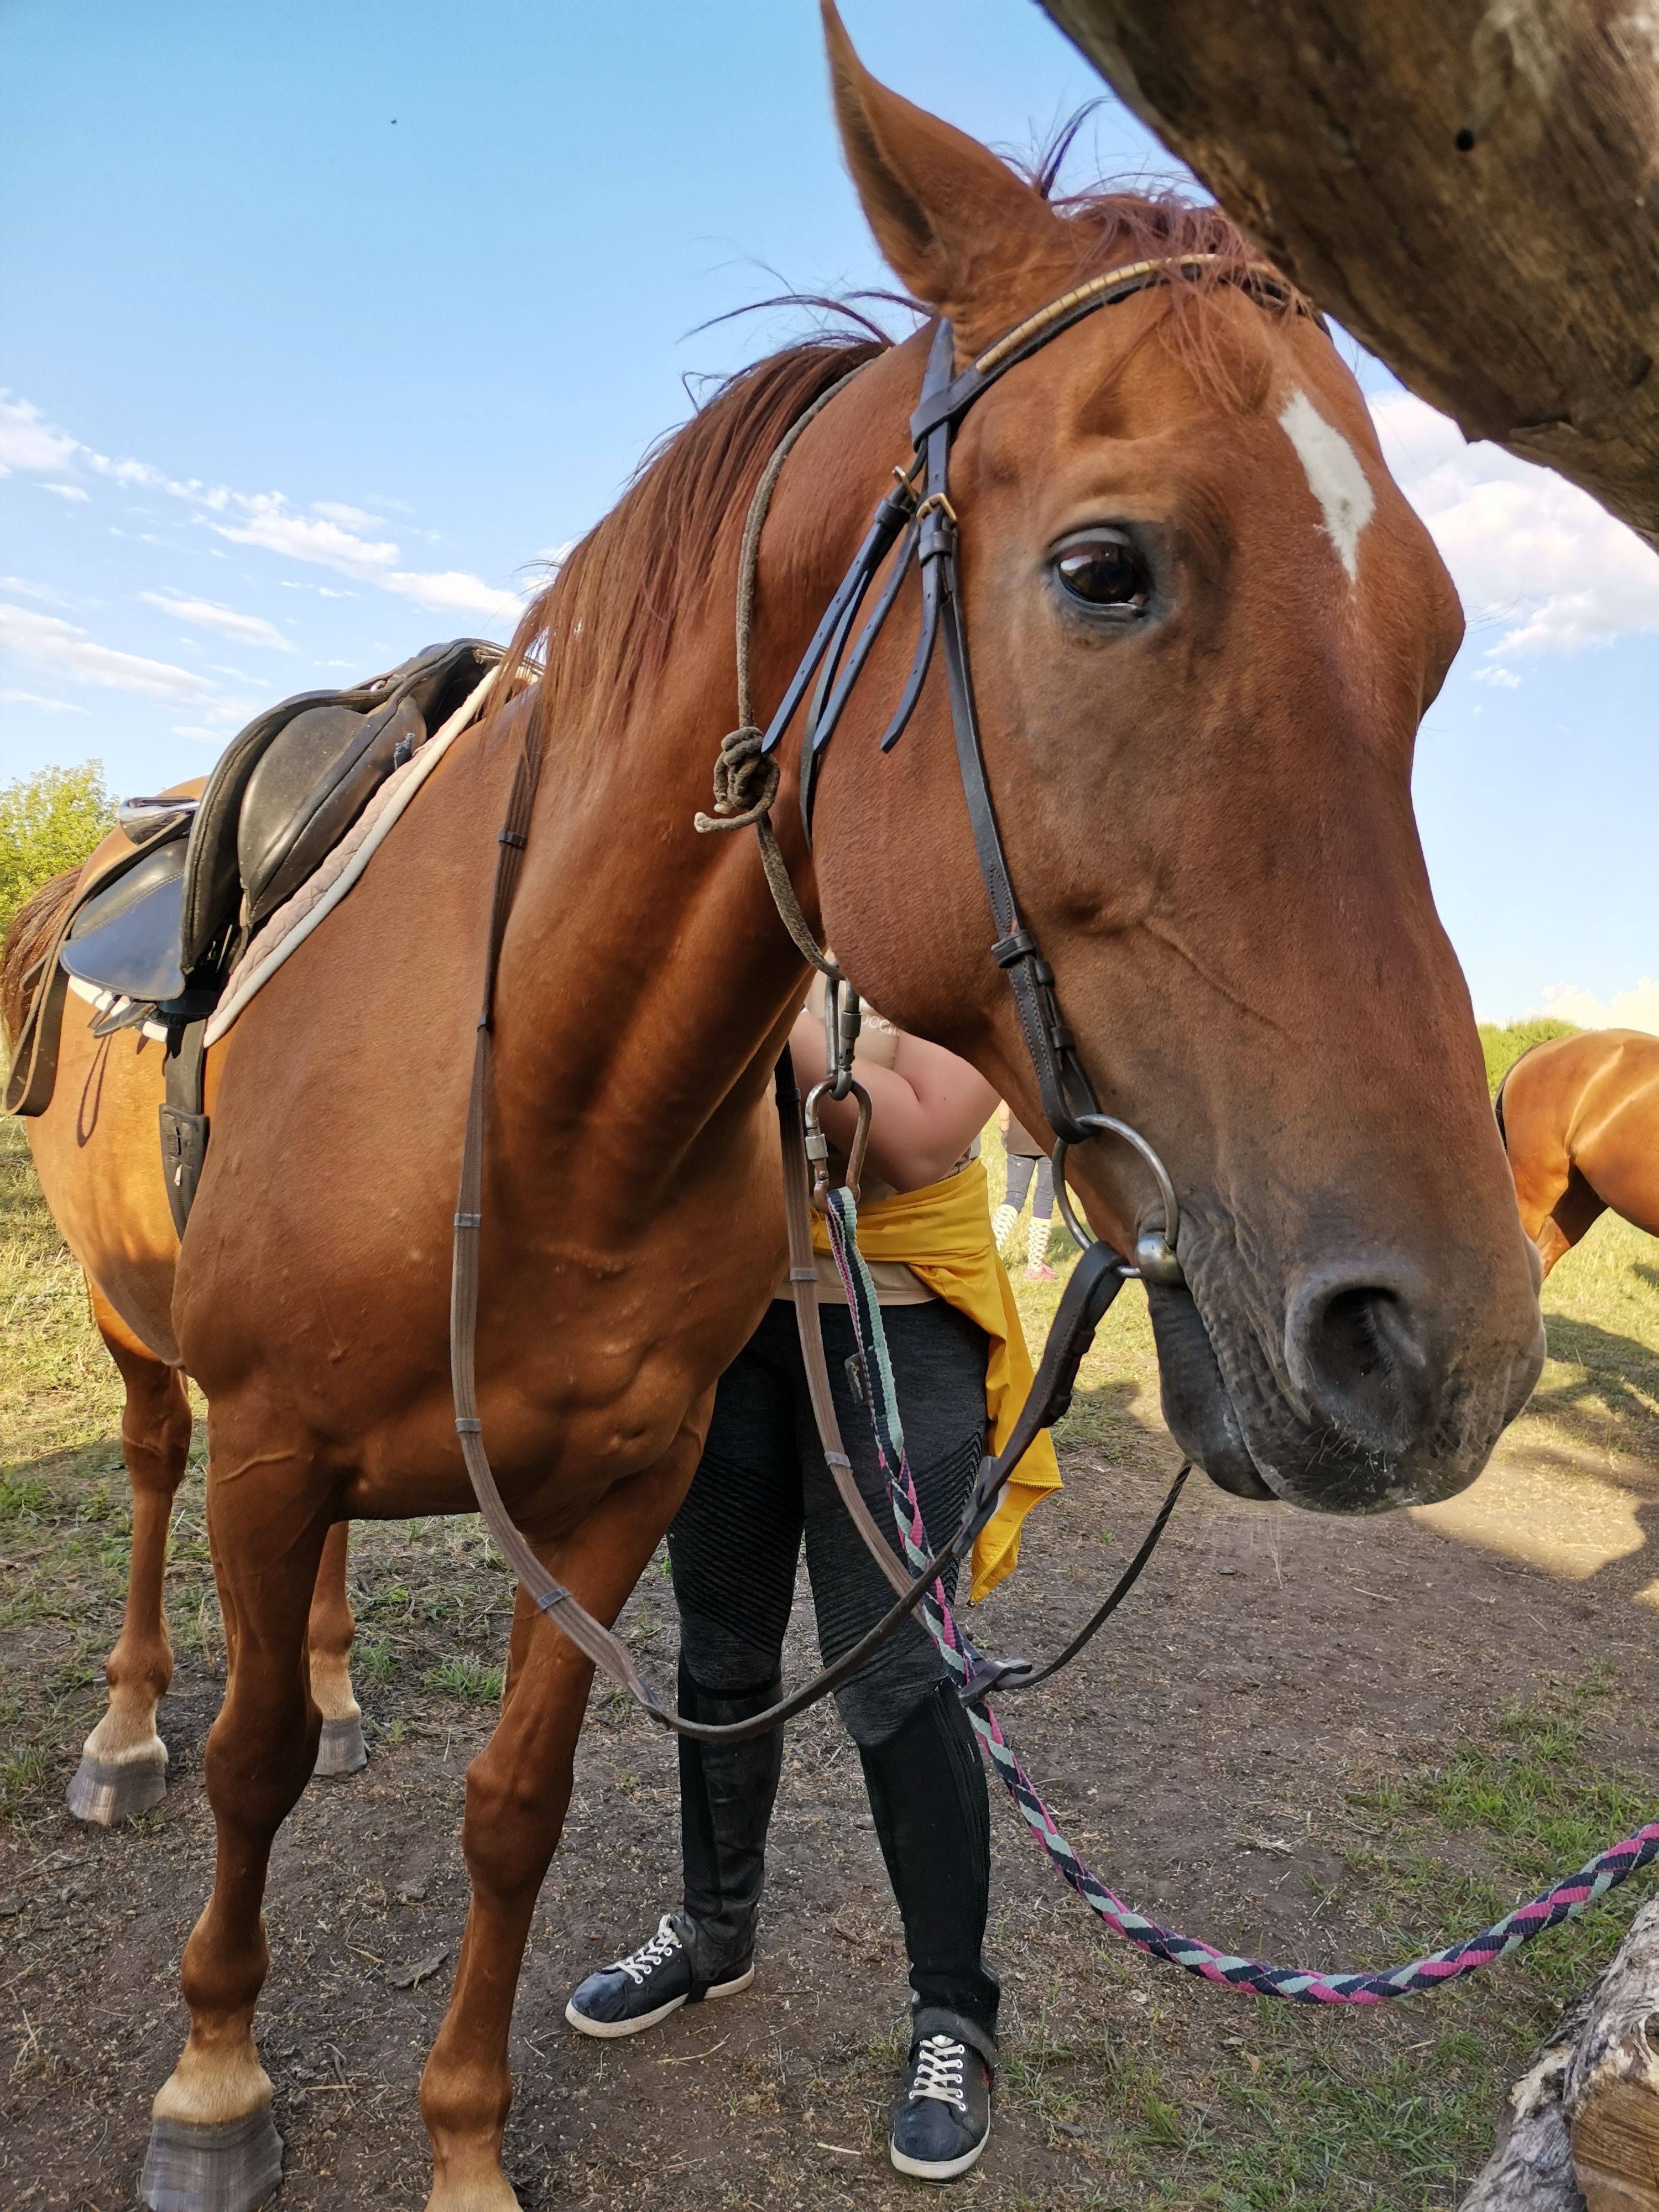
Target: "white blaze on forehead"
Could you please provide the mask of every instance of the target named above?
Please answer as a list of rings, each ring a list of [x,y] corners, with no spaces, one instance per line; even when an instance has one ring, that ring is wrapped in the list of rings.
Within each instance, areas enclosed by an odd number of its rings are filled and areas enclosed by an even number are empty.
[[[1325,527],[1351,582],[1357,581],[1358,538],[1375,511],[1375,498],[1362,465],[1349,441],[1319,414],[1304,392],[1297,388],[1280,410],[1278,420],[1300,459],[1310,489],[1322,511]]]

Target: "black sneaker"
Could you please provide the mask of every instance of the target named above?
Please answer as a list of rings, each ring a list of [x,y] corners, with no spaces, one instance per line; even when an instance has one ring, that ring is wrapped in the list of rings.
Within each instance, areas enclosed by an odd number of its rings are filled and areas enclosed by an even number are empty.
[[[688,2002],[733,1996],[749,1988],[754,1978],[753,1963],[714,1984],[696,1987],[690,1963],[678,1916],[664,1915],[653,1936],[631,1953],[585,1978],[566,2005],[565,2018],[579,2032],[600,2039],[626,2037],[649,2029]]]
[[[982,2153],[990,2133],[990,2072],[979,2051],[939,2031],[918,2039],[911,2051],[908,2075],[895,2105],[889,2156],[900,2173],[939,2182],[954,2179],[972,2167]]]

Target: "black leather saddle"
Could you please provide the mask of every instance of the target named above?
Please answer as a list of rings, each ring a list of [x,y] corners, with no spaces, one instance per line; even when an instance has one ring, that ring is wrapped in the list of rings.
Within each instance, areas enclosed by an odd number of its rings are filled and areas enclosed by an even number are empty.
[[[502,653],[485,641],[466,639],[428,648],[386,675],[351,690],[298,695],[253,720],[228,747],[214,769],[191,830],[180,909],[180,966],[188,976],[220,957],[228,966],[247,938],[305,881],[345,834],[380,785],[459,708]]]
[[[106,881],[76,912],[59,953],[59,963],[70,975],[141,1006],[155,1006],[182,998],[186,985],[179,958],[179,922],[190,817],[186,814],[175,830],[146,840],[144,848],[112,882]]]
[[[130,800],[120,816],[135,850],[101,874],[65,918],[50,961],[53,981],[38,988],[6,1091],[8,1111],[41,1114],[52,1097],[65,977],[109,996],[98,1031],[143,1023],[167,1036],[167,1103],[160,1110],[169,1200],[181,1236],[208,1139],[201,1095],[204,1030],[228,974],[257,929],[309,878],[349,830],[380,786],[457,711],[503,653],[490,641],[466,639],[429,647],[386,674],[349,690],[306,693],[281,702],[246,726],[221,756],[200,800]]]
[[[214,990],[255,931],[322,864],[383,782],[465,699],[501,653],[485,641],[465,640],[429,648],[387,674],[346,691],[306,693],[282,702],[248,725],[223,753],[199,802],[134,801],[125,811],[128,832],[143,848],[113,881],[102,878],[71,921],[59,957],[65,970],[85,983],[163,1013],[185,994]]]

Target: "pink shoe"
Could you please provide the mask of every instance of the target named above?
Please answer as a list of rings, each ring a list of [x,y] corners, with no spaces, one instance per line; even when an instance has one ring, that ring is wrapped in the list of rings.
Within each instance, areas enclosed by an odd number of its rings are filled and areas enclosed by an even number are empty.
[[[1052,1281],[1057,1279],[1055,1271],[1045,1264],[1027,1265],[1024,1273],[1024,1279],[1028,1282]]]

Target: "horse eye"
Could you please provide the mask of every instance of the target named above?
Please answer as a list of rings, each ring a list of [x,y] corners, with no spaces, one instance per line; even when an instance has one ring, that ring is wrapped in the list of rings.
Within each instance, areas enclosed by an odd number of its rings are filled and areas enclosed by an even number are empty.
[[[1119,538],[1102,536],[1078,539],[1061,548],[1053,561],[1055,572],[1068,594],[1091,606],[1121,608],[1133,611],[1143,611],[1147,605],[1150,586],[1146,568],[1133,546]]]

